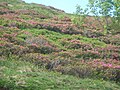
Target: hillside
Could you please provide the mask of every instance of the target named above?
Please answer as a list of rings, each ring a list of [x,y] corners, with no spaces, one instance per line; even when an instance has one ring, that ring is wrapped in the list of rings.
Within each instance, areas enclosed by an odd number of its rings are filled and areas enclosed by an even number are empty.
[[[34,90],[32,89],[41,90],[55,90],[59,89],[66,90],[119,90],[120,88],[120,32],[119,28],[115,30],[111,30],[111,33],[105,33],[103,29],[100,25],[98,21],[92,16],[87,16],[84,22],[81,26],[77,25],[75,19],[79,17],[73,14],[68,14],[63,11],[50,6],[47,6],[39,4],[32,3],[30,4],[26,3],[21,0],[0,0],[0,85],[1,89],[14,90]],[[104,21],[101,23],[104,24]]]

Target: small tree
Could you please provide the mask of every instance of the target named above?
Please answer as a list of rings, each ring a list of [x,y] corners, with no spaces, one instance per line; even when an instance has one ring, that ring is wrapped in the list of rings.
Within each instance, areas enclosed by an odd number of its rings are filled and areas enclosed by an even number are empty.
[[[101,15],[103,18],[104,21],[105,19],[105,25],[103,25],[105,31],[108,32],[110,26],[114,25],[112,24],[117,24],[118,26],[116,27],[120,27],[120,23],[119,25],[120,21],[120,0],[89,0],[89,5],[88,5],[92,13],[96,16],[97,16],[97,17]],[[110,18],[111,20],[112,21],[109,20]],[[101,23],[100,20],[99,22]]]
[[[83,30],[84,28],[83,24],[85,24],[85,20],[87,15],[89,14],[88,9],[89,8],[84,9],[80,7],[82,6],[78,5],[76,7],[76,14],[75,12],[76,15],[73,20],[73,23],[77,25],[81,28],[81,26]]]
[[[112,3],[114,7],[114,9],[113,13],[114,17],[112,18],[112,22],[111,26],[113,30],[113,32],[118,33],[116,32],[120,33],[120,0],[113,0],[113,3]]]

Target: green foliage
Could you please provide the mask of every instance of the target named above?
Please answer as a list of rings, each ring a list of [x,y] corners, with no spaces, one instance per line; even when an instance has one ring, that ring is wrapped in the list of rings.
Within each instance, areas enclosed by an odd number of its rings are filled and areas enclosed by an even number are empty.
[[[100,47],[104,47],[107,45],[105,43],[100,41],[96,39],[89,38],[78,35],[74,35],[64,34],[56,33],[58,32],[49,31],[45,29],[39,29],[41,30],[35,29],[28,29],[26,30],[30,32],[35,36],[43,35],[47,37],[49,41],[51,41],[55,44],[60,45],[58,46],[64,47],[62,46],[61,46],[62,40],[65,39],[69,39],[73,40],[77,39],[81,41],[82,42],[89,44],[90,43],[94,45],[92,46],[94,46],[98,47],[96,46]]]
[[[97,15],[100,14],[104,16],[111,16],[113,13],[114,15],[113,11],[116,12],[118,11],[114,10],[116,11],[112,10],[116,8],[118,9],[118,6],[115,5],[116,1],[115,3],[115,0],[104,0],[105,1],[101,0],[89,0],[89,6],[91,10],[92,13]],[[119,0],[116,0],[117,1]]]
[[[33,64],[23,61],[18,61],[18,60],[16,57],[17,61],[12,58],[13,59],[9,59],[5,60],[5,59],[0,61],[0,72],[3,72],[0,75],[0,87],[7,88],[11,90],[33,90],[33,89],[37,90],[56,89],[62,89],[66,90],[70,89],[71,90],[75,89],[84,90],[82,89],[97,90],[95,89],[102,90],[114,89],[118,90],[120,89],[119,85],[116,84],[111,82],[108,82],[101,80],[83,79],[79,79],[75,77],[66,75],[62,75],[59,73],[44,71],[43,70],[38,68],[38,67],[33,65]]]
[[[84,9],[80,8],[82,7],[78,5],[76,7],[76,15],[73,19],[73,23],[79,26],[80,27],[84,26],[82,25],[85,24],[85,20],[87,15],[89,14],[88,9],[89,8]],[[83,29],[84,29],[84,28],[83,27]]]
[[[89,0],[89,5],[88,5],[91,11],[95,16],[99,16],[102,15],[103,17],[104,22],[105,20],[105,25],[103,25],[104,29],[104,33],[108,33],[109,31],[109,29],[112,29],[114,32],[119,29],[117,28],[120,28],[120,24],[119,26],[120,20],[120,12],[119,14],[120,10],[120,7],[119,9],[120,5],[119,0],[103,0],[105,1],[101,0]],[[118,25],[116,26],[114,28],[114,25]]]

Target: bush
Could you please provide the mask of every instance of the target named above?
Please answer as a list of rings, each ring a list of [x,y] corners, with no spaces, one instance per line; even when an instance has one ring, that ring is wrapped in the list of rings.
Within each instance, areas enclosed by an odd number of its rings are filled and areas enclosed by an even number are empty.
[[[5,44],[1,49],[1,53],[0,51],[1,55],[9,56],[10,54],[14,54],[20,56],[29,52],[29,48],[23,46],[11,44],[12,43],[9,43]]]
[[[26,39],[26,43],[31,51],[32,52],[38,53],[47,54],[54,52],[55,50],[54,46],[53,46],[49,43],[47,39],[41,36],[37,37],[34,37]]]

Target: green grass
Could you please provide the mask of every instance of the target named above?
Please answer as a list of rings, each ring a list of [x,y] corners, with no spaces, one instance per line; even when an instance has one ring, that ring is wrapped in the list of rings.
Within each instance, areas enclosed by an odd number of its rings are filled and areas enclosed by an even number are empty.
[[[89,44],[89,43],[96,47],[98,46],[99,47],[105,47],[106,45],[104,42],[100,41],[97,39],[90,38],[84,37],[80,35],[76,35],[62,34],[57,32],[51,31],[44,29],[25,29],[25,31],[28,31],[34,35],[32,36],[36,36],[43,35],[55,44],[59,45],[60,47],[61,40],[64,39],[69,39],[73,40],[76,39],[81,40],[79,41],[85,43]]]
[[[60,73],[52,72],[45,70],[43,70],[32,64],[24,61],[20,61],[15,59],[2,59],[4,60],[0,60],[0,87],[9,88],[11,90],[120,90],[120,86],[114,83],[100,80],[84,79],[82,79],[67,75],[61,75]]]

